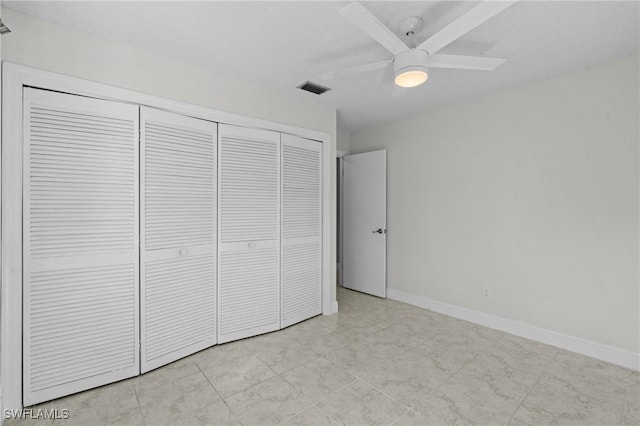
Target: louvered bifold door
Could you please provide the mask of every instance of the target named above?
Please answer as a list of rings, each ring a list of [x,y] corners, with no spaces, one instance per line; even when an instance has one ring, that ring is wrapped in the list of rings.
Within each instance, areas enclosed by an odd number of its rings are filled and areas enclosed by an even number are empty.
[[[279,279],[280,201],[280,133],[244,128],[221,124],[219,130],[219,203],[220,207],[219,226],[219,287],[218,296],[219,315],[218,342],[221,343],[279,329],[280,325],[280,283]]]
[[[40,90],[24,88],[23,223],[23,401],[26,406],[123,379],[139,374],[139,312],[138,209],[138,107],[130,105]]]
[[[142,141],[141,149],[142,163],[142,275],[141,297],[142,331],[142,373],[216,344],[216,158],[217,124],[210,122],[143,107],[141,111]]]
[[[290,135],[282,134],[282,235],[281,246],[282,270],[281,274],[282,284],[282,313],[281,326],[286,327],[321,313],[322,253],[321,238],[322,228],[321,223],[322,217],[321,198],[322,170],[321,165],[322,143]]]

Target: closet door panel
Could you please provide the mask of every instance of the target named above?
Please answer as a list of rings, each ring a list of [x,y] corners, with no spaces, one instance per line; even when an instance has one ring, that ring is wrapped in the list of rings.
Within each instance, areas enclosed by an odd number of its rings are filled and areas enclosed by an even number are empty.
[[[139,374],[138,327],[138,107],[129,105],[34,89],[24,89],[23,240],[23,402],[27,406],[129,377]]]
[[[279,137],[278,133],[220,125],[220,148],[221,170],[220,184],[221,210],[220,237],[221,243],[262,240],[279,240]]]
[[[142,144],[142,243],[142,373],[213,345],[216,341],[216,151],[217,124],[145,107],[141,108]]]
[[[142,371],[147,371],[215,344],[215,289],[213,288],[215,272],[215,264],[211,260],[211,252],[198,255],[192,254],[185,258],[172,258],[146,261],[145,278],[145,301],[147,308],[145,312],[145,342],[144,353],[145,365]]]
[[[219,173],[220,236],[219,255],[219,319],[218,342],[225,342],[279,329],[280,325],[280,244],[280,133],[220,124],[219,141],[220,168]]]
[[[257,247],[251,250],[229,251],[221,253],[220,264],[221,273],[220,286],[220,305],[221,319],[220,334],[223,340],[235,340],[235,338],[247,337],[248,330],[253,335],[278,329],[279,321],[279,282],[278,247],[274,245],[270,247]]]
[[[282,135],[282,290],[281,294],[282,318],[281,326],[286,327],[321,313],[322,252],[321,239],[322,234],[321,175],[321,143],[289,135]]]

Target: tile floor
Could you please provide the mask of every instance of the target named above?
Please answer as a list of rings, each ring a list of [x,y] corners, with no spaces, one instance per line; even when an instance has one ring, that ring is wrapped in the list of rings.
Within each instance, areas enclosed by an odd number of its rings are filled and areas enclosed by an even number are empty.
[[[340,313],[329,317],[317,317],[281,331],[214,347],[139,377],[53,401],[33,408],[68,408],[72,418],[58,421],[7,421],[6,425],[40,424],[83,425],[403,425],[455,424],[502,425],[590,424],[597,425],[640,425],[640,375],[635,372],[562,350],[393,301],[379,299],[339,288],[338,294]]]

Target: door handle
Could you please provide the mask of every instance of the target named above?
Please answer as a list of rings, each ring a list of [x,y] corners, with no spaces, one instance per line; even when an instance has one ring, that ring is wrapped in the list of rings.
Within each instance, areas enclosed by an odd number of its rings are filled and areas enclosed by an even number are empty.
[[[386,228],[384,231],[382,228],[378,228],[377,230],[372,231],[372,233],[376,233],[381,234],[386,233]]]

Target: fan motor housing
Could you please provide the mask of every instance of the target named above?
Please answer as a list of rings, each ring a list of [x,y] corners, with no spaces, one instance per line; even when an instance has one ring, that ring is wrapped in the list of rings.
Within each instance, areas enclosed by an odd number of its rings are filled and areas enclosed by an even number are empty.
[[[426,73],[428,68],[429,56],[427,52],[419,49],[412,49],[406,52],[402,52],[395,56],[394,61],[394,73],[397,75],[409,71],[423,71]]]

